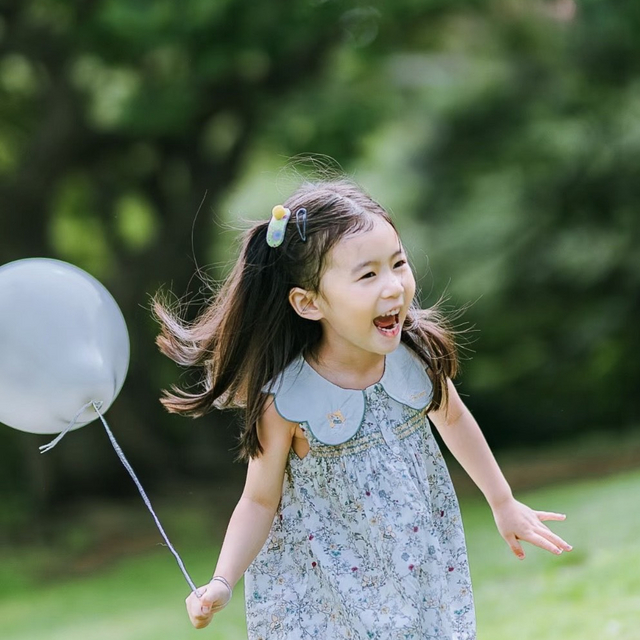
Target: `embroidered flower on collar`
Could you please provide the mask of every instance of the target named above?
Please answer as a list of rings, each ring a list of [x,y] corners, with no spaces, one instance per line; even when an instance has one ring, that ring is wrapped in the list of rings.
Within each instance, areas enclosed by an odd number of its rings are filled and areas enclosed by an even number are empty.
[[[331,428],[334,428],[338,426],[344,425],[346,421],[341,411],[335,411],[327,415],[328,421]]]

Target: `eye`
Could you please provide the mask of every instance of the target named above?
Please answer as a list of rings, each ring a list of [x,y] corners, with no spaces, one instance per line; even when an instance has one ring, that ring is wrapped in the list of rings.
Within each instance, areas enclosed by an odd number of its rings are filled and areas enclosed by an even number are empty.
[[[397,268],[399,268],[404,266],[408,263],[407,262],[405,259],[401,259],[394,264],[394,269]]]
[[[372,277],[375,277],[376,274],[373,272],[369,272],[361,276],[360,280],[364,279],[368,279]]]

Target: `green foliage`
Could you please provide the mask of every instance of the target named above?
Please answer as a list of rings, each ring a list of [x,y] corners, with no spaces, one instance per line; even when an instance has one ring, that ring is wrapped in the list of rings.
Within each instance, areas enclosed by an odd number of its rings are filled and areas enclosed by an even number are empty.
[[[405,126],[416,133],[416,141],[406,146],[407,158],[399,167],[383,168],[391,173],[388,183],[401,180],[415,186],[411,207],[422,239],[411,242],[427,251],[435,292],[447,289],[456,305],[472,303],[464,318],[479,329],[471,345],[477,352],[465,366],[464,388],[491,441],[497,444],[565,436],[587,428],[618,427],[633,423],[640,407],[635,391],[640,375],[639,360],[631,355],[640,349],[638,242],[640,238],[640,218],[635,212],[640,196],[637,168],[640,158],[640,139],[633,115],[638,109],[638,40],[627,36],[640,31],[640,15],[631,5],[581,4],[570,21],[550,12],[554,5],[515,3],[494,5],[505,10],[446,16],[435,53],[419,50],[394,54],[393,79],[404,97]],[[384,188],[377,195],[384,200]]]
[[[132,193],[123,195],[116,205],[115,214],[118,220],[118,233],[131,250],[136,251],[144,250],[147,246],[153,242],[158,231],[158,222],[156,214],[151,205],[144,196]]]
[[[312,0],[292,3],[240,0],[143,1],[15,0],[0,5],[0,262],[46,254],[76,263],[101,279],[124,310],[133,345],[129,379],[112,411],[130,440],[124,443],[134,465],[164,470],[150,481],[194,473],[187,451],[198,450],[196,431],[163,415],[158,404],[159,385],[174,381],[178,373],[156,353],[147,300],[163,284],[182,297],[202,298],[193,263],[221,275],[235,254],[234,236],[223,225],[265,214],[282,196],[281,159],[301,153],[329,154],[395,212],[417,268],[427,305],[446,289],[457,306],[472,303],[464,318],[477,327],[474,358],[465,363],[464,391],[494,445],[570,435],[585,428],[609,428],[634,422],[638,412],[638,333],[640,269],[637,165],[640,159],[639,10],[635,3],[503,0],[379,0],[371,3]],[[27,491],[45,501],[55,492],[93,491],[91,483],[71,483],[60,454],[31,463],[49,482],[33,482]],[[227,452],[233,437],[213,428],[201,450]],[[0,450],[11,451],[15,435],[1,429]],[[88,458],[95,454],[87,443],[81,446]]]
[[[52,217],[50,235],[53,246],[71,262],[95,274],[99,277],[103,277],[108,273],[111,256],[106,240],[104,225],[95,213],[94,194],[91,183],[85,174],[69,175],[59,186],[53,205],[54,216]]]

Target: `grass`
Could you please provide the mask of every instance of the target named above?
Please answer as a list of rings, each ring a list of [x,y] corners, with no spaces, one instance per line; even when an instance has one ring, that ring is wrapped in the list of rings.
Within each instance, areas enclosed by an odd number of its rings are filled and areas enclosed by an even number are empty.
[[[475,590],[479,640],[631,640],[638,637],[640,602],[640,524],[635,497],[640,494],[640,472],[631,472],[593,480],[550,487],[518,496],[533,508],[568,512],[569,516],[565,523],[552,523],[552,527],[575,546],[573,552],[556,557],[528,546],[526,561],[518,561],[497,534],[487,507],[475,498],[465,499],[462,505]],[[150,549],[87,570],[86,563],[82,574],[73,576],[74,557],[91,549],[85,533],[75,533],[56,537],[50,545],[22,545],[0,552],[0,638],[6,640],[185,640],[205,637],[209,640],[242,640],[246,638],[241,591],[205,632],[191,629],[181,604],[188,590],[169,551],[153,543]],[[207,533],[211,526],[200,510],[187,506],[165,510],[165,524],[188,567],[196,569],[195,582],[205,581],[215,560],[216,546]]]
[[[477,503],[466,504],[464,509],[472,574],[474,581],[479,634],[479,640],[540,640],[630,640],[637,638],[640,619],[640,548],[637,543],[640,533],[640,523],[635,498],[640,490],[640,473],[634,472],[606,478],[549,488],[527,494],[524,501],[534,508],[567,512],[567,521],[549,525],[574,546],[573,552],[557,557],[537,549],[527,548],[527,559],[521,562],[515,559],[506,545],[494,532],[490,514]]]

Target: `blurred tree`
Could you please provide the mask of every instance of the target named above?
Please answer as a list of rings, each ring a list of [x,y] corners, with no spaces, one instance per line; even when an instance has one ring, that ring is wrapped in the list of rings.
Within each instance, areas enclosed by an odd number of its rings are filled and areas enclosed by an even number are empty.
[[[618,429],[638,425],[640,365],[634,354],[640,352],[640,215],[640,131],[637,118],[640,106],[640,6],[631,2],[612,4],[564,1],[542,3],[506,2],[488,3],[482,12],[448,15],[440,22],[437,68],[448,70],[444,87],[434,87],[434,56],[422,52],[421,72],[403,86],[407,103],[419,106],[406,121],[419,132],[407,170],[419,178],[415,202],[435,277],[450,284],[450,293],[458,304],[477,301],[465,315],[479,330],[478,353],[466,364],[465,389],[471,394],[470,403],[494,444],[537,442],[596,429]],[[399,70],[408,63],[406,55],[397,59]]]
[[[156,354],[147,298],[164,284],[181,296],[202,300],[201,283],[193,278],[196,262],[216,263],[220,248],[220,202],[257,150],[288,155],[311,151],[333,155],[345,166],[373,152],[391,190],[414,219],[404,218],[412,243],[426,247],[438,291],[447,280],[456,304],[482,299],[466,315],[482,329],[479,353],[466,365],[465,387],[490,439],[501,444],[599,426],[628,423],[637,417],[638,279],[637,171],[640,137],[637,124],[640,9],[631,2],[496,0],[309,0],[293,3],[240,0],[139,0],[0,0],[0,263],[34,255],[58,256],[88,270],[108,287],[123,309],[132,337],[131,373],[109,416],[124,448],[143,478],[169,482],[186,474],[225,479],[233,431],[208,425],[229,422],[218,414],[185,429],[184,420],[164,415],[157,400],[160,388],[176,379],[176,367]],[[79,430],[52,454],[40,458],[33,437],[0,429],[0,483],[32,497],[131,490],[99,427]],[[391,143],[377,148],[374,140],[391,132]]]
[[[238,173],[256,140],[272,135],[292,142],[297,151],[311,147],[347,160],[356,153],[361,136],[390,111],[382,98],[371,100],[377,80],[369,69],[418,18],[442,11],[446,2],[380,1],[373,6],[335,0],[292,3],[239,0],[140,1],[4,0],[0,8],[0,263],[35,255],[58,256],[88,270],[108,287],[122,308],[131,333],[132,355],[128,383],[109,414],[135,467],[145,476],[155,473],[168,480],[183,473],[208,472],[221,458],[215,451],[233,444],[224,430],[189,429],[160,412],[158,390],[176,378],[175,368],[156,353],[153,341],[155,330],[148,311],[148,296],[167,284],[179,295],[198,295],[199,282],[192,279],[196,261],[208,260],[216,223],[215,206]],[[1,468],[7,482],[20,477],[33,495],[116,490],[113,484],[130,486],[106,447],[99,427],[80,430],[54,453],[39,459],[33,438],[3,429],[0,437],[8,464]],[[205,214],[196,222],[196,212],[204,199]]]

